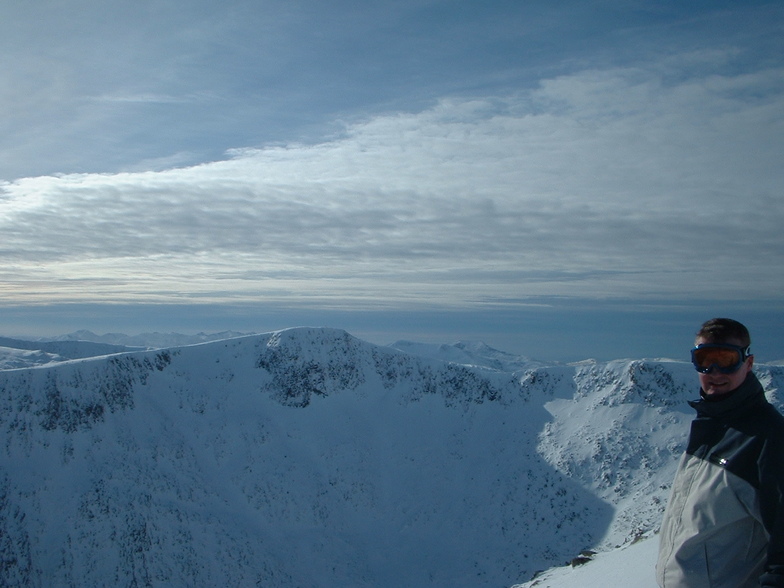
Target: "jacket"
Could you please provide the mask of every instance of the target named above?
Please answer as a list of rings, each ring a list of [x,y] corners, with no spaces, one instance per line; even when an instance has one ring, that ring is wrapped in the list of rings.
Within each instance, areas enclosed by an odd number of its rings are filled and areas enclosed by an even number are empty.
[[[679,463],[660,532],[660,546],[656,574],[659,586],[663,588],[733,588],[784,587],[784,427],[784,417],[767,401],[761,384],[753,373],[749,373],[743,384],[728,397],[718,401],[700,400],[688,403],[698,412],[692,424],[687,447]]]

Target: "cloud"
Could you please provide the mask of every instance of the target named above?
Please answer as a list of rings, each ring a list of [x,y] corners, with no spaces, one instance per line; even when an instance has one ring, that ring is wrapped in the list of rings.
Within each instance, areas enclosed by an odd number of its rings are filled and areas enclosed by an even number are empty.
[[[109,95],[105,95],[94,98],[95,102],[124,103],[161,104],[181,104],[196,100],[198,97],[185,97],[166,95],[162,95],[142,93],[143,94]]]
[[[445,99],[426,111],[390,114],[348,124],[340,135],[313,145],[291,144],[231,151],[224,161],[161,171],[31,177],[0,185],[1,302],[82,301],[231,301],[263,298],[307,305],[368,306],[514,304],[539,297],[637,298],[688,297],[696,291],[708,298],[775,298],[782,289],[784,252],[781,154],[784,150],[784,69],[766,69],[735,75],[680,76],[672,63],[659,62],[658,67],[595,69],[545,80],[533,91],[482,99]]]

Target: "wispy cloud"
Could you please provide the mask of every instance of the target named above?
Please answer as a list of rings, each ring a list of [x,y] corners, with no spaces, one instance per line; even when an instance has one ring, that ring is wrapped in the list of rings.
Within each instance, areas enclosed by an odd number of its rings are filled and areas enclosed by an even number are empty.
[[[288,145],[233,151],[225,161],[155,172],[68,175],[22,179],[2,185],[0,197],[1,302],[51,300],[244,300],[262,297],[294,303],[380,306],[419,303],[460,306],[517,302],[542,296],[629,297],[685,297],[697,289],[707,298],[776,297],[784,285],[784,252],[781,154],[784,150],[784,69],[762,69],[741,74],[683,75],[670,60],[651,67],[595,69],[549,79],[530,92],[472,100],[448,99],[425,111],[378,116],[347,126],[341,136],[313,145]]]
[[[181,104],[189,102],[204,100],[203,96],[179,96],[155,94],[143,93],[138,94],[126,94],[104,95],[94,97],[90,99],[97,102],[120,103],[160,104]]]

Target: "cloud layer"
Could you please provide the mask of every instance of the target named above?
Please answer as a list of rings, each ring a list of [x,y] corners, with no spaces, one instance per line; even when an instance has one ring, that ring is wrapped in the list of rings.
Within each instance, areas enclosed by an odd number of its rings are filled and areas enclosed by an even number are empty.
[[[594,69],[545,80],[534,90],[491,98],[443,100],[425,111],[384,115],[346,125],[342,134],[312,145],[293,144],[231,151],[225,160],[156,172],[31,177],[0,185],[0,303],[184,301],[219,302],[266,299],[310,306],[389,308],[416,305],[454,307],[526,303],[543,297],[634,298],[639,300],[701,296],[711,299],[775,299],[784,286],[784,252],[781,154],[784,150],[784,68],[693,75],[690,64],[720,61],[727,55],[692,53],[639,68]]]

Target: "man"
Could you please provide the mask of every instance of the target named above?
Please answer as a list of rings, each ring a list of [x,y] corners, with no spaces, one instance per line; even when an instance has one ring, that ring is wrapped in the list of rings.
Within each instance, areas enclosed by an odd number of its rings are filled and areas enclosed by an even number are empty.
[[[693,364],[699,373],[701,399],[689,403],[698,413],[692,424],[687,447],[680,461],[661,528],[659,557],[656,569],[657,580],[661,588],[735,588],[784,587],[784,418],[766,400],[762,386],[752,371],[754,357],[749,353],[750,337],[745,326],[735,320],[718,318],[706,321],[697,334],[696,345],[691,352]]]

